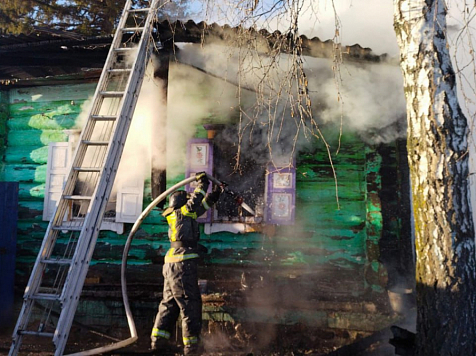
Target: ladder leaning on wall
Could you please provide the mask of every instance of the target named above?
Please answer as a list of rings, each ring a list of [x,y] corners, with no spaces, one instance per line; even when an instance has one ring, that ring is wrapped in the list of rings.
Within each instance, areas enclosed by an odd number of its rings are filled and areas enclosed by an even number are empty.
[[[103,70],[94,95],[89,116],[81,135],[72,164],[54,215],[49,224],[25,291],[23,304],[14,331],[9,355],[16,355],[27,338],[51,338],[56,356],[63,354],[91,259],[94,251],[101,224],[117,170],[141,86],[146,67],[154,46],[153,40],[154,22],[158,10],[159,0],[140,1],[141,5],[134,5],[131,0],[127,1],[121,17]]]

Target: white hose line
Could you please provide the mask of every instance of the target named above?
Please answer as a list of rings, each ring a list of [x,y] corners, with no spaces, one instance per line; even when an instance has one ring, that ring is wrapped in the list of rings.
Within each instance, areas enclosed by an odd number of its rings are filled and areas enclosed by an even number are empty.
[[[147,217],[151,210],[167,196],[183,186],[192,182],[195,181],[195,177],[189,177],[176,184],[161,194],[146,207],[134,224],[130,232],[124,248],[121,267],[121,281],[123,301],[131,336],[130,338],[105,346],[76,353],[67,355],[65,356],[81,356],[94,355],[111,351],[125,347],[135,342],[138,338],[136,329],[129,303],[127,293],[126,277],[125,274],[127,263],[127,258],[133,237],[145,218]],[[207,174],[208,177],[214,182],[219,182],[219,181]]]

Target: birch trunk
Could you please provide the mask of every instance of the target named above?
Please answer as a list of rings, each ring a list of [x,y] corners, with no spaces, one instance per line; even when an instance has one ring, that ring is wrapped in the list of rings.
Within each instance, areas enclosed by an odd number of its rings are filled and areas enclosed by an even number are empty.
[[[407,103],[408,131],[408,150],[412,188],[415,229],[416,252],[417,314],[417,355],[476,355],[476,307],[475,248],[474,229],[470,204],[468,166],[467,121],[461,110],[457,100],[456,81],[447,46],[446,31],[446,3],[442,0],[394,0],[395,8],[394,25],[400,48],[401,66],[404,77],[404,87]]]

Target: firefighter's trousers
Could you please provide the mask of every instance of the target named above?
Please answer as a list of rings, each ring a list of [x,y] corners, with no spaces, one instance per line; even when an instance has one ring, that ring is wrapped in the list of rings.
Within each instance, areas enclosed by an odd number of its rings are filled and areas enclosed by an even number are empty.
[[[169,339],[179,315],[181,316],[182,322],[182,333],[184,345],[191,346],[198,343],[201,330],[202,320],[202,304],[200,291],[198,286],[197,259],[192,259],[179,262],[169,263],[165,263],[163,267],[164,285],[162,302],[159,305],[158,312],[155,321],[152,336],[167,338]]]

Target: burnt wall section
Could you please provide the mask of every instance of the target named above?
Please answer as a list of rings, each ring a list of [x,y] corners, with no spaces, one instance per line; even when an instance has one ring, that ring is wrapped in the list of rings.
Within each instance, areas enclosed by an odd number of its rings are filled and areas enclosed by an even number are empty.
[[[388,290],[402,293],[406,290],[414,290],[415,284],[415,266],[412,237],[410,196],[411,196],[406,144],[405,140],[399,140],[391,145],[382,145],[377,147],[377,151],[382,158],[380,172],[382,187],[379,193],[382,206],[382,234],[379,244],[380,259],[388,272]]]
[[[371,287],[381,292],[384,290],[387,280],[387,271],[380,262],[379,242],[382,236],[383,217],[382,214],[382,202],[379,195],[382,189],[382,178],[380,174],[382,163],[382,156],[372,147],[367,146],[365,149],[365,163],[366,211],[366,234],[365,249],[366,253],[365,272],[365,283]]]

